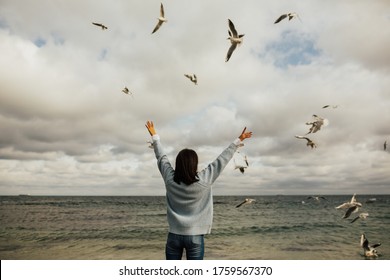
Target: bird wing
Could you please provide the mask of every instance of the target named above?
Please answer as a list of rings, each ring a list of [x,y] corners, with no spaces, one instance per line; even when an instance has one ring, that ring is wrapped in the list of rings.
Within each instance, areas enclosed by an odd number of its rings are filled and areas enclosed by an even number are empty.
[[[229,49],[228,50],[226,57],[225,62],[228,62],[232,54],[236,48],[237,44],[236,43],[232,43]]]
[[[159,29],[163,22],[159,20],[157,24],[152,32],[152,35],[154,33]]]
[[[92,22],[92,24],[97,25],[95,26],[103,27],[103,25],[99,23]]]
[[[326,105],[321,108],[327,108],[331,105]]]
[[[377,243],[373,245],[370,246],[373,248],[379,247],[381,244],[382,243]]]
[[[233,37],[237,37],[238,35],[238,34],[233,23],[230,19],[228,19],[229,27],[230,31],[231,30]]]
[[[190,79],[191,79],[191,76],[188,74],[184,74],[184,76]]]
[[[343,215],[343,219],[347,218],[353,213],[356,211],[357,211],[358,207],[359,206],[354,205],[354,206],[349,207],[346,212],[344,216]]]
[[[274,23],[274,24],[278,23],[282,20],[287,17],[287,14],[284,14],[280,16]]]
[[[356,217],[350,222],[353,223],[361,217],[359,216]]]
[[[369,246],[368,245],[369,243],[364,234],[361,236],[361,243],[360,243],[363,249],[364,248],[365,250],[369,250]]]
[[[248,202],[245,200],[244,201],[237,205],[236,204],[236,208],[240,207]]]
[[[161,2],[160,11],[160,16],[164,18],[164,8],[162,3]]]

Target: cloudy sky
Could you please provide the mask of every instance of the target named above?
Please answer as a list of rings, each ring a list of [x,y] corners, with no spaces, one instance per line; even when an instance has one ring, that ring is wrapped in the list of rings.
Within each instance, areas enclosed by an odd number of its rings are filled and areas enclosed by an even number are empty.
[[[144,124],[152,119],[173,164],[178,151],[186,147],[198,151],[201,170],[238,136],[245,126],[254,134],[234,157],[238,165],[246,154],[250,165],[242,175],[231,161],[215,184],[214,193],[218,195],[327,194],[390,194],[390,149],[384,150],[383,145],[386,140],[390,143],[390,6],[389,0],[295,0],[209,1],[163,0],[167,21],[156,33],[151,34],[159,15],[160,1],[110,0],[105,1],[53,0],[0,0],[0,195],[30,194],[35,195],[164,195],[165,191],[152,150],[148,148],[149,135]],[[318,144],[315,150],[306,146],[306,141],[293,136],[306,134],[313,114],[326,118],[329,124],[316,133],[307,135]],[[228,19],[232,20],[244,40],[226,64],[225,57],[230,44],[227,39]],[[277,17],[285,12],[297,12],[301,18],[273,24]],[[198,86],[184,77],[185,72],[198,75]],[[91,22],[103,23],[109,28],[103,31]],[[121,92],[126,85],[134,96]]]

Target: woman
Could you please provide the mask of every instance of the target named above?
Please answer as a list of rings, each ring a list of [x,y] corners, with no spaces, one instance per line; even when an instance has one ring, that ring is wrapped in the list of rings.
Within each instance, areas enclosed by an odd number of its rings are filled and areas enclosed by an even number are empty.
[[[188,149],[184,149],[177,154],[176,161],[176,165],[174,170],[162,148],[159,135],[156,132],[153,122],[147,120],[146,127],[152,137],[154,150],[157,160],[157,164],[165,183],[166,189],[167,211],[167,216],[169,227],[169,231],[165,249],[166,259],[173,260],[180,260],[185,249],[187,259],[192,260],[202,260],[204,256],[204,235],[211,232],[213,214],[212,185],[225,167],[232,158],[238,147],[242,145],[242,141],[252,136],[252,132],[246,132],[246,127],[242,132],[238,138],[232,143],[211,163],[206,168],[197,173],[198,161],[198,157],[195,151]]]

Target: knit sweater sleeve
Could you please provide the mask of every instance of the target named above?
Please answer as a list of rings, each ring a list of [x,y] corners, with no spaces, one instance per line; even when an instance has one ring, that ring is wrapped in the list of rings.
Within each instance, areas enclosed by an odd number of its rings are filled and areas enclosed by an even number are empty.
[[[209,186],[213,184],[218,177],[229,162],[232,158],[237,149],[241,144],[242,146],[241,140],[237,138],[234,142],[229,145],[217,158],[204,169],[198,173],[198,176],[201,182],[208,184]]]
[[[157,164],[160,172],[163,178],[165,183],[167,184],[167,182],[173,180],[174,174],[174,170],[168,158],[163,149],[161,144],[159,135],[155,134],[152,138],[153,142],[153,146],[155,154],[157,160]]]

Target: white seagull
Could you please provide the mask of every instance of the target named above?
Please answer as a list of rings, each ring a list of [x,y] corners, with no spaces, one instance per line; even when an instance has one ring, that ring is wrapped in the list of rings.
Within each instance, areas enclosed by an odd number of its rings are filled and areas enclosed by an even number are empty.
[[[361,213],[350,222],[353,223],[360,218],[362,219],[366,219],[369,215],[368,213]]]
[[[306,198],[309,199],[316,199],[314,200],[319,201],[321,199],[325,200],[327,199],[323,196],[310,196]]]
[[[154,143],[151,141],[147,141],[148,144],[149,142],[149,146],[148,147],[152,149],[154,149]]]
[[[317,147],[316,143],[312,141],[312,140],[307,137],[296,135],[295,134],[295,138],[302,139],[303,139],[307,140],[307,144],[306,145],[311,147],[312,149]]]
[[[191,74],[184,74],[185,77],[189,78],[191,82],[193,82],[196,86],[197,84],[197,76],[195,74],[189,75]]]
[[[369,242],[364,233],[361,236],[360,244],[361,246],[364,250],[364,255],[367,257],[378,257],[378,254],[376,249],[375,248],[380,246],[381,244],[382,243],[377,243],[373,245],[369,245]]]
[[[291,13],[282,14],[274,23],[275,24],[279,23],[279,22],[288,17],[289,21],[294,18],[296,17],[300,20],[301,20],[298,14],[293,12],[289,12]]]
[[[330,107],[331,105],[326,105],[322,107],[324,109]],[[338,108],[338,105],[332,105],[332,108],[334,109]]]
[[[228,19],[229,29],[228,31],[229,37],[226,39],[230,40],[231,44],[230,48],[228,50],[225,60],[225,62],[228,62],[234,50],[236,49],[237,45],[239,45],[242,43],[244,34],[241,34],[239,35],[234,25],[230,19]]]
[[[306,135],[311,133],[315,133],[320,130],[323,125],[326,126],[329,124],[328,120],[318,116],[314,114],[313,117],[314,119],[311,121],[310,122],[306,122],[306,125],[311,125],[311,129],[310,127],[308,134],[307,132]]]
[[[233,169],[239,169],[239,170],[243,175],[245,171],[245,167],[246,168],[249,166],[237,165],[234,159],[235,168]]]
[[[342,218],[344,219],[348,218],[351,214],[357,212],[361,206],[360,206],[356,204],[348,208],[346,212]]]
[[[132,93],[131,93],[127,87],[124,87],[122,91],[123,93],[128,94],[129,94],[133,97]]]
[[[237,205],[236,204],[236,208],[240,207],[246,204],[249,204],[257,200],[249,198],[248,199],[247,197],[244,201]]]
[[[346,202],[334,208],[339,209],[346,209],[351,207],[355,205],[358,205],[360,208],[362,205],[362,204],[358,202],[357,202],[356,198],[356,194],[355,193],[352,197],[350,202]]]
[[[164,15],[164,8],[162,3],[161,2],[160,11],[160,16],[158,18],[158,22],[153,31],[152,30],[152,34],[156,32],[161,26],[164,22],[167,22],[167,20]]]
[[[245,154],[241,155],[243,156],[243,160],[245,161],[247,167],[249,167],[249,163],[248,160],[247,155],[243,155]],[[237,153],[241,154],[238,150]]]
[[[105,30],[109,28],[104,25],[100,23],[91,22],[93,23],[91,24],[101,27],[102,30]]]

